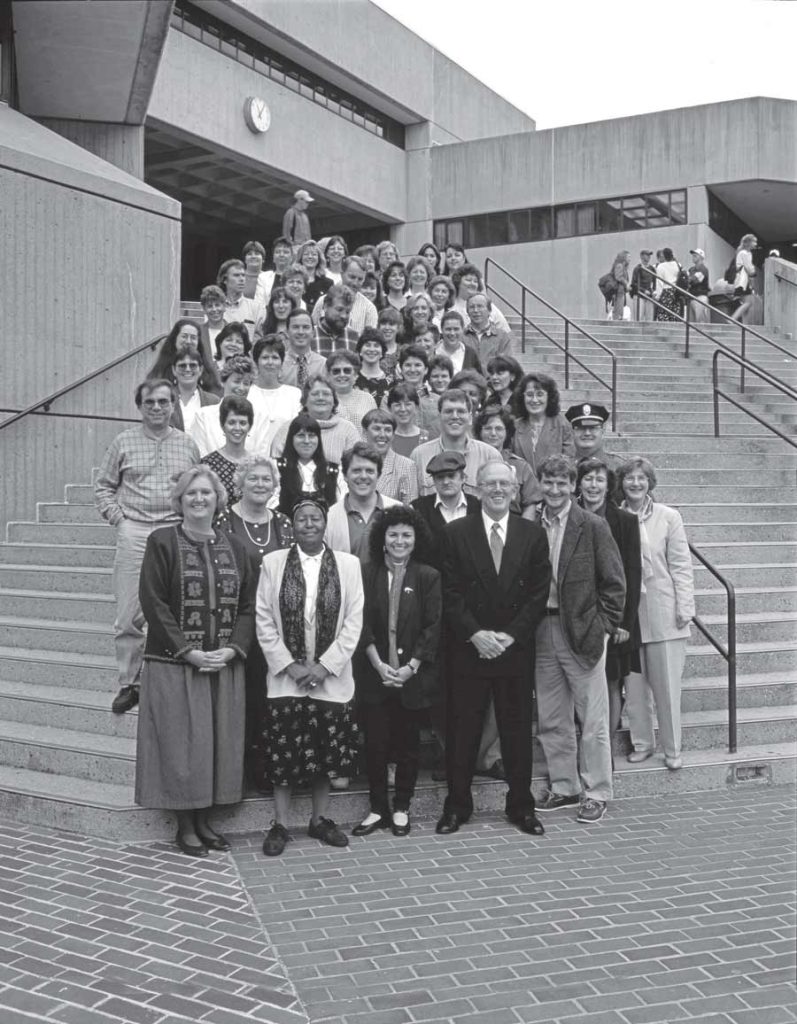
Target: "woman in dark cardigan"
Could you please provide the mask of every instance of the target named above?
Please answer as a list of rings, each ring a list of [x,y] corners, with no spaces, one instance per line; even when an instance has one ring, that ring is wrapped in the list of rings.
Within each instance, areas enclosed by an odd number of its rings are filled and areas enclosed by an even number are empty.
[[[370,533],[370,562],[363,566],[364,612],[363,630],[354,663],[358,715],[365,732],[367,770],[370,794],[370,814],[352,830],[354,835],[365,836],[379,829],[392,828],[394,835],[403,836],[410,832],[409,808],[418,774],[422,711],[436,702],[439,679],[439,651],[442,609],[441,579],[437,570],[421,561],[430,544],[429,529],[417,512],[404,506],[387,508]],[[392,816],[389,812],[387,769],[389,759],[397,762]]]
[[[214,805],[236,804],[243,796],[245,697],[244,660],[254,637],[254,590],[250,559],[239,542],[213,526],[213,515],[224,510],[225,490],[211,469],[200,464],[182,474],[173,487],[172,506],[183,521],[154,531],[148,539],[140,578],[140,602],[148,626],[142,674],[138,725],[135,800],[140,806],[173,810],[178,818],[177,844],[188,856],[207,856],[208,850],[228,850],[230,844],[210,827],[207,818]]]
[[[605,518],[620,552],[626,579],[626,593],[624,613],[620,624],[609,638],[606,657],[606,675],[609,694],[609,713],[610,735],[619,729],[622,710],[622,698],[623,680],[631,671],[640,672],[640,648],[641,638],[638,612],[640,599],[642,566],[640,528],[635,516],[617,506],[612,497],[616,487],[615,476],[605,459],[598,457],[588,457],[578,461],[577,484],[578,503],[588,511]]]

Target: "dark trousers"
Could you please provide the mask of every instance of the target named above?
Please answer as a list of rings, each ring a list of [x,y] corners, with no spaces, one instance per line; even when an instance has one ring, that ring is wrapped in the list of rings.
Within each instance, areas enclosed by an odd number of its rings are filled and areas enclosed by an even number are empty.
[[[508,790],[505,807],[508,817],[513,818],[533,812],[535,805],[531,790],[532,760],[532,687],[529,679],[521,677],[463,677],[456,681],[450,693],[447,745],[448,794],[444,809],[467,821],[473,811],[471,786],[478,755],[484,721],[491,694],[493,699]]]
[[[421,711],[409,709],[402,706],[400,692],[390,692],[382,704],[360,704],[358,711],[358,718],[365,731],[366,762],[369,787],[371,812],[388,818],[390,814],[388,795],[387,768],[389,757],[395,758],[396,764],[395,793],[393,803],[393,810],[407,811],[414,793],[419,765]]]
[[[247,780],[259,788],[264,784],[265,768],[265,757],[263,749],[262,736],[265,723],[265,710],[267,691],[267,665],[259,644],[255,641],[251,646],[245,665],[246,697],[245,742],[245,771]]]

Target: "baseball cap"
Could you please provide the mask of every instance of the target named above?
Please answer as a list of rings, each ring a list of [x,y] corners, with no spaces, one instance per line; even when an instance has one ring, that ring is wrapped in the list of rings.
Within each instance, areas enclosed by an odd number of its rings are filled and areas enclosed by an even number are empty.
[[[705,252],[701,249],[691,249],[690,254],[698,255],[701,259],[705,259]]]
[[[299,189],[294,194],[294,199],[298,199],[303,200],[309,202],[313,202],[314,200],[307,190]]]

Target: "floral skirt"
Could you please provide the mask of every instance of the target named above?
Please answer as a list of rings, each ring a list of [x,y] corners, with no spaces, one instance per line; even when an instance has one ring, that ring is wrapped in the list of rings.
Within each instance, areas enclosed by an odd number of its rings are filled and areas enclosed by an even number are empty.
[[[283,697],[266,699],[263,739],[265,779],[276,785],[306,786],[320,775],[353,775],[358,750],[359,733],[354,718],[352,702],[344,703],[316,700],[305,697]]]
[[[655,319],[659,321],[678,321],[679,316],[683,316],[683,308],[681,296],[676,292],[674,288],[664,288],[659,297],[659,301],[664,308],[656,307]]]

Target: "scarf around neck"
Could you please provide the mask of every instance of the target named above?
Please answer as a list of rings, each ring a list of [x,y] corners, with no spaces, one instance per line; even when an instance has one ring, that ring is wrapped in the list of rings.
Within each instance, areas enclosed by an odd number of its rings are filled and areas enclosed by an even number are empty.
[[[304,662],[307,658],[304,615],[305,611],[306,585],[300,559],[298,546],[294,544],[288,553],[279,596],[279,605],[285,643],[296,662]],[[331,550],[325,546],[323,550],[316,603],[316,639],[313,660],[317,662],[322,654],[329,648],[336,638],[337,622],[341,604],[341,589],[337,563]]]

